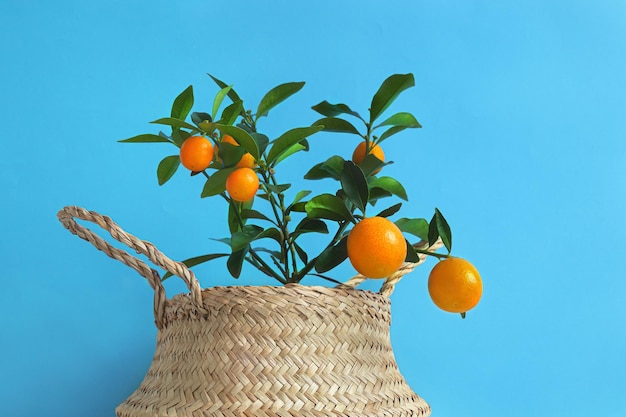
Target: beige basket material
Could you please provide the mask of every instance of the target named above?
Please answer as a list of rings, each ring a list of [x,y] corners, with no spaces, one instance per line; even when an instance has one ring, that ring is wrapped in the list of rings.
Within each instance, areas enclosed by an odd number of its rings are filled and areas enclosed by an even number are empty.
[[[166,326],[159,331],[155,355],[149,371],[137,390],[116,409],[119,417],[175,416],[179,417],[238,416],[426,416],[431,413],[428,404],[411,390],[397,367],[389,336],[391,316],[389,298],[377,293],[349,288],[333,288],[289,284],[283,287],[267,286],[215,287],[202,291],[207,315],[199,318],[188,298],[179,293],[168,302]]]
[[[66,207],[58,213],[59,219],[69,231],[90,242],[97,248],[134,269],[147,279],[155,292],[154,308],[155,322],[158,329],[156,351],[148,373],[139,387],[116,411],[119,417],[162,417],[256,416],[261,417],[320,416],[430,416],[430,406],[412,391],[398,370],[390,340],[390,295],[399,280],[425,259],[421,254],[419,263],[407,263],[386,279],[379,293],[357,290],[353,288],[367,278],[358,275],[335,288],[290,284],[283,286],[235,286],[201,289],[196,277],[184,264],[170,260],[152,245],[125,232],[108,217],[77,207]],[[144,262],[122,250],[116,248],[76,222],[75,218],[93,222],[109,232],[112,237],[147,257],[156,265],[183,279],[190,291],[167,299],[159,274]],[[429,249],[423,243],[420,249]]]
[[[198,308],[202,310],[202,289],[195,275],[187,266],[180,262],[173,261],[161,252],[151,243],[140,239],[126,232],[113,221],[110,217],[75,206],[67,206],[58,212],[57,217],[70,232],[91,243],[110,257],[117,260],[134,269],[141,275],[146,278],[155,292],[154,306],[155,324],[160,330],[163,326],[164,309],[167,298],[159,273],[155,269],[151,268],[143,261],[123,250],[116,248],[87,228],[82,226],[76,222],[75,218],[94,223],[110,233],[114,239],[126,245],[137,252],[144,255],[157,266],[179,277],[183,280],[190,291],[191,296]],[[380,293],[388,297],[392,294],[395,286],[403,276],[413,271],[414,268],[425,261],[427,255],[419,254],[420,261],[415,263],[404,263],[399,270],[386,278],[381,288]],[[362,275],[357,275],[339,286],[354,288],[369,278]],[[423,241],[415,245],[420,249],[436,250],[442,246],[441,239],[429,247],[428,243]]]

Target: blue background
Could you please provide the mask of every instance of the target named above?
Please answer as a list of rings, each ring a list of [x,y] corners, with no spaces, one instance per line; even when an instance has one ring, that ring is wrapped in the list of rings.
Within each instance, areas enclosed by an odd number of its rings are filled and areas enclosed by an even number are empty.
[[[345,103],[365,114],[375,89],[392,73],[414,72],[417,84],[400,97],[391,110],[413,112],[425,128],[403,132],[386,143],[385,152],[396,163],[384,169],[405,184],[411,198],[400,213],[409,217],[430,217],[435,206],[444,212],[454,231],[453,253],[471,260],[482,273],[485,289],[481,304],[464,319],[438,310],[427,296],[426,279],[434,260],[403,279],[393,297],[392,343],[401,369],[412,388],[433,406],[433,416],[626,416],[626,318],[624,260],[626,153],[624,117],[626,113],[626,7],[622,1],[321,1],[311,2],[273,1],[39,1],[1,0],[0,5],[0,120],[2,128],[1,196],[0,377],[0,401],[4,416],[108,416],[139,385],[152,359],[156,334],[151,315],[152,291],[138,274],[65,231],[54,217],[59,209],[72,203],[109,215],[128,231],[155,244],[174,260],[224,249],[207,238],[225,236],[221,203],[198,197],[203,182],[179,172],[171,182],[159,188],[155,173],[158,160],[173,153],[169,145],[120,145],[116,140],[159,130],[147,122],[168,115],[172,99],[191,83],[196,89],[196,111],[208,108],[217,90],[205,73],[209,72],[232,84],[253,109],[266,91],[283,81],[308,81],[304,89],[272,112],[259,128],[273,137],[292,127],[308,125],[317,119],[310,106],[322,100]],[[357,140],[349,136],[324,134],[311,139],[312,151],[283,166],[297,190],[308,186],[301,178],[303,165],[318,162],[335,153],[349,154]],[[232,281],[220,260],[195,269],[204,286],[266,282],[253,277]],[[354,273],[347,263],[336,270],[336,277],[346,279]],[[170,295],[183,289],[172,279],[166,283]]]

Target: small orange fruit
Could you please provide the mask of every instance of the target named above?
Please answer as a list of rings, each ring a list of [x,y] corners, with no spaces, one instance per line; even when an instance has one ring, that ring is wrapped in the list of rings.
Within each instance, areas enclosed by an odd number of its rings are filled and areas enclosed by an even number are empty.
[[[355,269],[362,275],[369,278],[386,278],[400,268],[406,257],[407,249],[405,239],[400,229],[392,222],[386,218],[377,216],[364,219],[357,223],[350,232],[347,239],[347,252],[349,260]]]
[[[192,136],[185,140],[180,148],[180,160],[184,167],[194,172],[202,171],[209,166],[213,159],[214,152],[212,144],[210,140],[202,136]]]
[[[254,157],[247,151],[242,157],[240,161],[235,165],[238,168],[242,168],[244,167],[252,169],[256,167],[256,162]],[[222,137],[222,142],[228,143],[235,146],[240,146],[238,142],[230,135],[224,134]]]
[[[253,198],[259,188],[260,182],[258,177],[254,170],[250,168],[245,167],[236,169],[227,176],[225,187],[226,185],[226,190],[232,199],[239,202],[244,202]]]
[[[383,162],[385,160],[385,156],[383,150],[379,145],[374,145],[372,148],[372,144],[370,141],[370,149],[366,154],[366,143],[367,142],[363,141],[356,147],[354,151],[352,157],[352,161],[359,166],[367,154],[371,154]],[[375,171],[372,173],[374,174],[378,173],[382,169],[379,169]]]
[[[463,259],[454,257],[449,257],[437,263],[430,273],[428,281],[428,290],[431,298],[436,305],[441,309],[448,312],[463,314],[476,306],[481,298],[482,292],[482,281],[480,275],[475,267],[469,262]]]

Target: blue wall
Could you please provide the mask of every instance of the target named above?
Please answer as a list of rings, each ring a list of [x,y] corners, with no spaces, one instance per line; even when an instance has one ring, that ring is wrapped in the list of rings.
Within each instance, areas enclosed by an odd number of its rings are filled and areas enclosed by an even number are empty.
[[[385,169],[406,184],[410,199],[402,211],[409,217],[429,217],[436,206],[444,212],[454,231],[454,253],[471,260],[482,272],[485,288],[482,303],[464,319],[437,310],[428,297],[425,284],[432,261],[403,280],[393,296],[392,340],[399,364],[410,385],[432,405],[435,416],[625,416],[626,316],[623,258],[626,164],[624,115],[626,110],[626,8],[621,2],[601,1],[391,1],[243,2],[159,1],[111,2],[3,0],[0,4],[2,162],[0,166],[1,213],[0,358],[0,402],[5,416],[106,416],[137,387],[149,365],[155,345],[151,287],[131,269],[110,259],[61,228],[54,215],[63,205],[76,204],[111,216],[128,231],[155,244],[174,260],[223,249],[207,238],[224,236],[221,205],[198,197],[202,181],[180,174],[162,188],[156,184],[157,161],[172,152],[168,147],[119,144],[117,140],[158,129],[147,122],[169,114],[170,101],[190,83],[196,87],[196,103],[209,103],[216,91],[206,73],[210,72],[233,84],[252,108],[269,88],[286,81],[308,81],[303,91],[273,112],[261,128],[271,136],[317,119],[309,107],[324,99],[345,102],[364,113],[380,81],[392,73],[414,72],[417,86],[401,96],[394,109],[414,112],[425,128],[403,133],[384,147],[393,164]],[[355,145],[354,139],[321,134],[290,168],[295,187],[305,187],[300,166],[326,159],[328,152],[348,154]],[[250,276],[234,283],[220,260],[196,269],[204,285],[263,283]],[[166,281],[169,294],[184,290],[177,281]],[[335,272],[343,280],[354,272],[345,264]]]

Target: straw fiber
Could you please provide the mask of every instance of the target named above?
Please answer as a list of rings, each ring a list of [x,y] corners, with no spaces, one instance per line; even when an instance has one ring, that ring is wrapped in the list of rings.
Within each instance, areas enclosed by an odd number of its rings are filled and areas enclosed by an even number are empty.
[[[389,338],[391,318],[389,297],[397,280],[420,263],[406,264],[386,281],[380,293],[352,288],[364,279],[358,276],[336,288],[290,284],[283,286],[245,286],[217,287],[201,290],[194,275],[183,264],[171,261],[150,244],[124,232],[110,218],[76,207],[65,207],[57,216],[68,230],[93,244],[108,255],[125,263],[147,278],[155,293],[155,323],[158,329],[155,355],[146,376],[136,391],[116,409],[117,417],[166,417],[253,416],[265,417],[312,416],[430,416],[430,406],[412,391],[399,371]],[[167,299],[158,274],[138,259],[111,245],[74,221],[74,217],[93,222],[110,232],[113,237],[146,256],[154,263],[182,278],[191,292]]]

